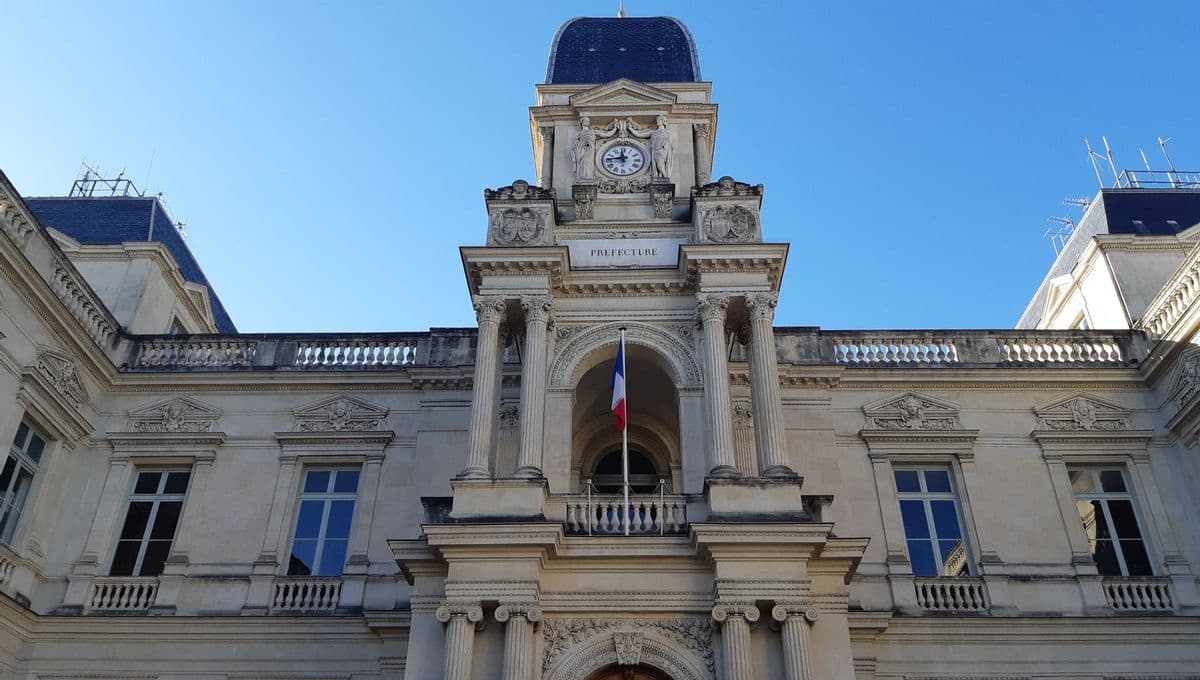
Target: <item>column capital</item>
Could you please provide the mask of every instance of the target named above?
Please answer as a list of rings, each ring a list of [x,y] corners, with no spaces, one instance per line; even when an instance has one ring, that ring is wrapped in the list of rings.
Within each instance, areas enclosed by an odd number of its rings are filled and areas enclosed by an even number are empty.
[[[529,602],[521,602],[517,603],[505,603],[500,605],[495,611],[495,617],[497,621],[503,623],[514,617],[523,617],[531,623],[535,623],[541,620],[542,616],[542,611],[537,603]]]
[[[708,123],[696,123],[692,126],[697,137],[706,141],[710,132],[710,127]]]
[[[435,616],[438,621],[442,623],[447,623],[456,618],[463,618],[472,623],[477,624],[481,623],[483,619],[483,614],[482,609],[479,605],[470,603],[445,603],[436,610]]]
[[[549,322],[553,307],[552,300],[549,296],[531,295],[520,297],[520,305],[526,316],[526,323],[533,321]]]
[[[801,617],[810,624],[814,623],[818,620],[820,613],[818,609],[810,602],[785,602],[776,604],[771,611],[771,616],[773,620],[782,623],[793,617]]]
[[[477,316],[477,322],[481,324],[487,322],[499,323],[504,320],[506,308],[506,300],[501,296],[479,296],[477,295],[472,297],[472,304]]]
[[[718,319],[724,322],[729,301],[728,295],[701,295],[697,297],[697,312],[702,322],[714,319]]]
[[[543,123],[538,125],[538,132],[543,143],[546,143],[552,141],[555,127],[552,123]]]
[[[711,612],[712,618],[719,623],[724,623],[731,617],[744,619],[748,623],[753,623],[759,620],[760,616],[760,610],[752,603],[735,602],[737,603],[719,603],[714,606]]]
[[[778,300],[778,293],[753,293],[745,296],[746,307],[752,320],[757,320],[764,319],[769,321],[773,320]]]

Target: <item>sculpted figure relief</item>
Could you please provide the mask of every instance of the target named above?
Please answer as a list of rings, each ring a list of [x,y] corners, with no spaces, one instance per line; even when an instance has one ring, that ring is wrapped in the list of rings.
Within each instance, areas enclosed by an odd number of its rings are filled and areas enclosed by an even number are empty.
[[[671,176],[673,147],[667,122],[666,116],[659,115],[656,120],[656,128],[642,128],[630,119],[625,123],[630,133],[636,137],[649,140],[650,146],[652,175],[656,178],[667,178]]]
[[[572,149],[572,158],[577,182],[590,182],[596,179],[596,158],[597,140],[610,138],[625,128],[615,120],[604,130],[596,130],[590,126],[590,117],[583,116],[579,119],[580,129]]]

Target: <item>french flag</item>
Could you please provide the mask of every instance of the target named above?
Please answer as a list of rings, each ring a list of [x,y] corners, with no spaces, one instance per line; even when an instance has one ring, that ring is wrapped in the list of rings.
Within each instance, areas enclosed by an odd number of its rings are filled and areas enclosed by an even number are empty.
[[[626,423],[625,365],[623,333],[618,346],[618,353],[612,381],[612,408],[616,431],[625,431]]]

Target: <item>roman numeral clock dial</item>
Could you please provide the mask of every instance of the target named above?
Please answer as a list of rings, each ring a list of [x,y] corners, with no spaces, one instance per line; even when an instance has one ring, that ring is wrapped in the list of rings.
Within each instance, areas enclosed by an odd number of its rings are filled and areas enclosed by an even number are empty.
[[[627,176],[635,173],[642,169],[645,163],[644,155],[640,149],[634,146],[625,144],[619,144],[611,147],[605,151],[602,157],[602,165],[607,172],[619,176]]]

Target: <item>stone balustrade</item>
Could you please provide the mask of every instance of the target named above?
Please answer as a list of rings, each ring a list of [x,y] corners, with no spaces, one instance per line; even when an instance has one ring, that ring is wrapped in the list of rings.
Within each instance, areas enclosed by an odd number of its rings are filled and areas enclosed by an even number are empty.
[[[1156,338],[1164,336],[1187,311],[1200,295],[1200,250],[1192,252],[1189,257],[1181,266],[1147,307],[1137,327]]]
[[[966,612],[986,613],[988,609],[985,587],[982,579],[958,577],[938,577],[936,578],[919,578],[914,580],[917,604],[923,609],[928,611],[961,613]]]
[[[581,494],[566,497],[566,524],[569,533],[588,535],[624,535],[625,529],[624,498],[619,494]],[[629,520],[629,535],[656,535],[685,533],[687,529],[686,502],[683,496],[670,494],[656,495],[630,495]]]
[[[1135,367],[1144,353],[1140,333],[1127,331],[1032,330],[886,331],[825,331],[814,328],[775,328],[777,355],[780,362],[801,365],[843,364],[851,368],[890,368],[1019,367],[1060,368]],[[732,359],[738,361],[743,353],[735,352]]]
[[[274,581],[270,603],[270,612],[286,613],[333,612],[339,605],[343,580],[339,577],[279,577]]]
[[[51,282],[53,289],[74,317],[84,328],[92,340],[105,349],[116,333],[117,324],[108,313],[106,308],[74,272],[72,268],[60,263],[55,265]]]
[[[1175,608],[1167,579],[1145,578],[1120,578],[1110,577],[1103,580],[1103,589],[1107,602],[1115,611],[1171,611]]]
[[[991,367],[1088,368],[1137,366],[1145,351],[1140,332],[1103,331],[824,331],[814,328],[774,328],[779,363],[802,365],[845,365],[851,368],[920,368]],[[415,333],[195,335],[179,336],[133,336],[131,359],[125,368],[139,371],[272,369],[317,371],[404,370],[415,367],[470,366],[475,360],[476,329],[438,329]],[[746,361],[746,349],[738,345],[729,358],[733,361]],[[516,361],[515,355],[507,353],[504,361]]]
[[[159,582],[156,577],[146,578],[123,578],[97,578],[91,583],[84,608],[85,612],[135,612],[148,610],[154,603],[159,587]]]
[[[16,568],[15,555],[11,553],[7,547],[3,547],[0,551],[0,591],[7,592],[12,583]]]

